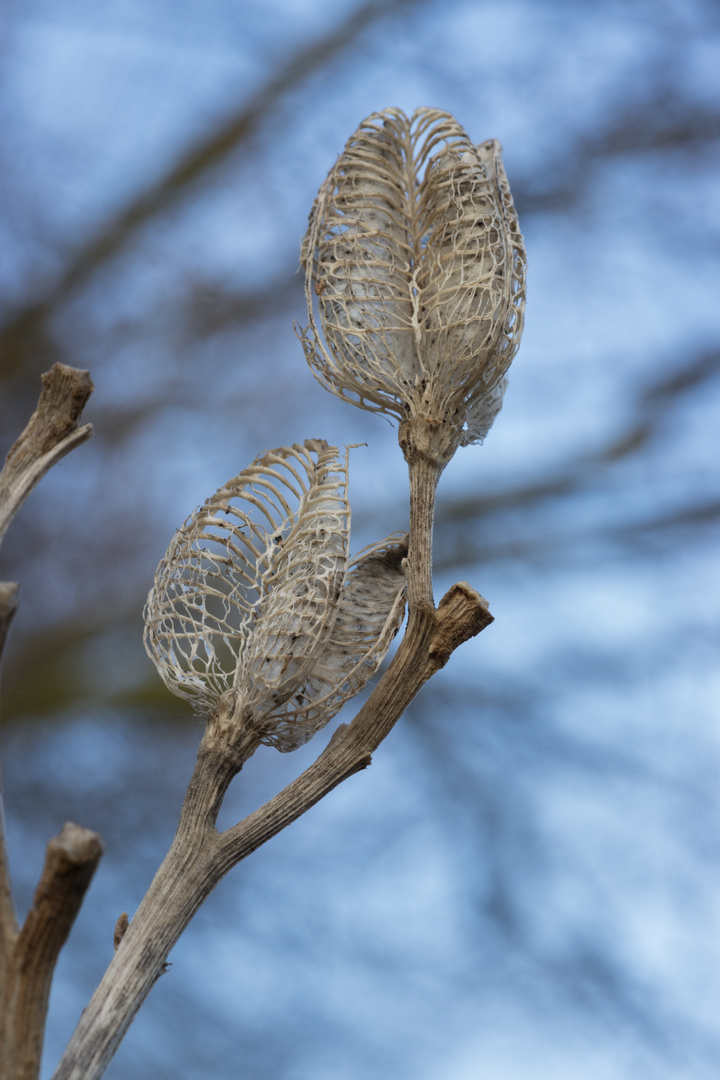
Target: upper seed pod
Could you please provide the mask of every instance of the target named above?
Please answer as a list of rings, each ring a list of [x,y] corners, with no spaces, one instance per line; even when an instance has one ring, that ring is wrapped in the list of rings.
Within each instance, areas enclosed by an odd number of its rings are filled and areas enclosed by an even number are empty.
[[[434,109],[418,109],[410,120],[400,109],[390,109],[367,117],[350,140],[318,193],[302,249],[310,324],[301,336],[310,367],[326,388],[361,407],[394,415],[401,421],[419,419],[448,429],[449,457],[457,445],[483,440],[501,405],[506,372],[517,349],[523,326],[526,256],[497,140],[490,140],[476,147],[451,115]],[[314,311],[316,297],[323,336],[319,333]]]
[[[288,751],[308,740],[365,684],[384,656],[404,610],[404,577],[400,565],[407,548],[389,540],[365,553],[348,567],[350,511],[347,499],[347,461],[340,461],[337,449],[317,440],[265,453],[200,507],[177,533],[158,569],[145,611],[145,647],[169,689],[208,714],[231,695],[238,704],[232,714],[259,734],[262,741]]]

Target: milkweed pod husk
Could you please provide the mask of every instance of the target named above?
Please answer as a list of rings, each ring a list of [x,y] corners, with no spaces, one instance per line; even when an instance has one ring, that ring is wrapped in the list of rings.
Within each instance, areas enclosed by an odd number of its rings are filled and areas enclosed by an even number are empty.
[[[476,147],[451,114],[432,109],[418,109],[410,119],[398,108],[369,116],[353,135],[319,191],[300,256],[305,269],[309,326],[300,336],[311,368],[326,388],[363,408],[385,412],[403,421],[416,416],[457,427],[457,442],[477,442],[479,425],[469,416],[495,417],[498,389],[517,349],[523,327],[526,257],[498,142],[492,139]]]
[[[347,460],[340,460],[337,449],[318,439],[266,452],[197,509],[176,534],[157,571],[145,610],[145,647],[169,689],[207,714],[229,690],[239,691],[245,713],[254,715],[270,702],[276,707],[292,696],[306,680],[333,627],[348,560],[350,510],[347,498]]]

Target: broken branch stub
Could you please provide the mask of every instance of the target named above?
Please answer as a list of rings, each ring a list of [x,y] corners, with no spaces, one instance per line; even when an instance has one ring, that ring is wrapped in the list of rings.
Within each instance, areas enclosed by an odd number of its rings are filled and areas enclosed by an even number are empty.
[[[41,391],[38,404],[25,428],[8,452],[0,477],[0,541],[25,500],[49,469],[92,435],[92,424],[79,425],[83,410],[94,388],[88,372],[57,363],[49,371],[43,374]]]

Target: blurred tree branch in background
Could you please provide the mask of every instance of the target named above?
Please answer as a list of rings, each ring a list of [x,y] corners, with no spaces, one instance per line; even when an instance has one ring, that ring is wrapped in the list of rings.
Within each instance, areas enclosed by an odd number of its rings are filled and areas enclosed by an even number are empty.
[[[65,269],[48,291],[28,302],[22,310],[13,314],[0,331],[0,354],[5,378],[21,367],[37,372],[46,361],[48,334],[47,324],[53,313],[68,297],[71,292],[86,283],[102,266],[122,250],[136,231],[167,212],[180,200],[192,194],[196,187],[206,182],[226,159],[247,144],[282,98],[343,51],[351,47],[358,35],[375,22],[416,3],[420,0],[392,0],[388,3],[371,0],[362,4],[326,36],[297,51],[257,93],[215,131],[204,133],[170,165],[162,176],[136,195],[120,213],[107,223],[76,252],[70,255]]]

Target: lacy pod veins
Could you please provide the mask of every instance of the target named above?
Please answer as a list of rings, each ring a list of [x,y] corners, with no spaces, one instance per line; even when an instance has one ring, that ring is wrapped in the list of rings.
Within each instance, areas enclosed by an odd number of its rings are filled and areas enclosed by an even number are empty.
[[[366,684],[384,657],[404,614],[405,579],[401,564],[408,550],[404,537],[393,536],[349,559],[350,509],[347,497],[347,458],[319,439],[268,451],[206,501],[177,532],[157,571],[145,610],[145,647],[168,688],[207,715],[231,700],[233,715],[260,735],[260,741],[290,751],[305,742]]]
[[[526,255],[497,140],[476,145],[449,113],[423,107],[409,118],[398,108],[370,115],[357,129],[324,182],[313,207],[301,257],[305,271],[309,326],[300,336],[312,371],[326,388],[361,407],[390,414],[404,424],[416,421],[444,430],[445,461],[458,446],[483,440],[500,408],[505,387],[505,375],[519,345],[524,316]]]

